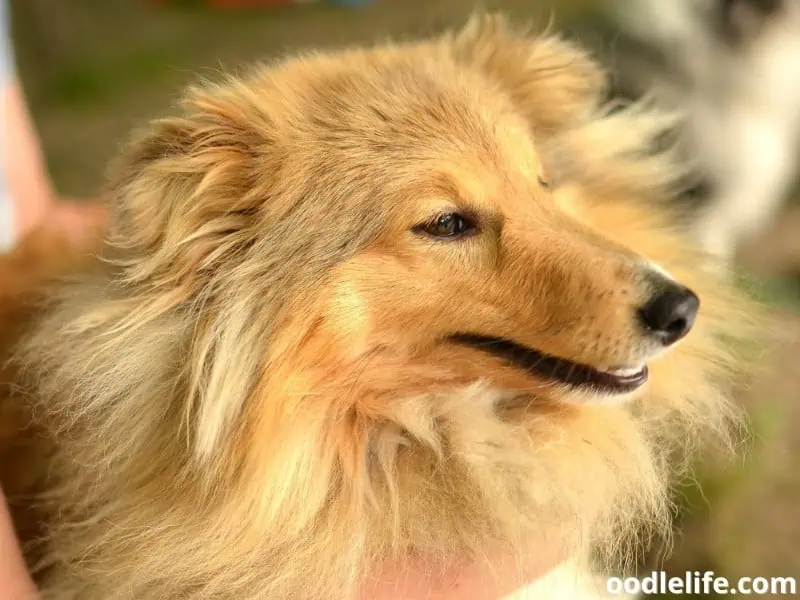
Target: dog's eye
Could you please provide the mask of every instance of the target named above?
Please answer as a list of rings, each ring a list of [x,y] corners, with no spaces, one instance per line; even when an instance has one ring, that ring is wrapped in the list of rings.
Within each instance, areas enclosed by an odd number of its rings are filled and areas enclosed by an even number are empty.
[[[445,213],[438,216],[432,221],[422,224],[413,229],[417,232],[422,233],[439,238],[457,238],[472,233],[476,229],[475,224],[471,219],[462,215],[455,213]]]
[[[550,184],[549,180],[545,178],[542,174],[537,175],[538,182],[542,187],[546,188],[550,188]]]

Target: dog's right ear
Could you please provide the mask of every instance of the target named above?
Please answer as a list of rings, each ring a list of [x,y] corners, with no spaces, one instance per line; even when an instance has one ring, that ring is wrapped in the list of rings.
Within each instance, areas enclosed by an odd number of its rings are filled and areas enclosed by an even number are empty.
[[[160,284],[200,277],[247,242],[253,233],[255,216],[267,193],[266,187],[271,180],[272,150],[269,133],[273,130],[265,109],[243,84],[234,80],[221,86],[192,88],[183,103],[182,115],[157,121],[135,138],[112,168],[109,193],[112,203],[112,243],[120,252],[128,280],[157,279]]]
[[[545,136],[559,131],[575,119],[579,119],[596,108],[602,98],[606,83],[605,74],[588,54],[573,44],[545,32],[537,35],[513,29],[502,15],[474,16],[460,33],[447,39],[457,60],[463,61],[479,68],[508,92],[528,118],[536,134]]]

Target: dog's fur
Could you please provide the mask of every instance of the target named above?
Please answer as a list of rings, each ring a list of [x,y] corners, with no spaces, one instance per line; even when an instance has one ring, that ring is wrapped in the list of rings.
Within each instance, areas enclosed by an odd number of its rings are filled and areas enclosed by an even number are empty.
[[[638,108],[608,114],[600,104],[604,77],[584,53],[555,37],[514,32],[500,18],[483,18],[458,33],[429,41],[297,58],[189,91],[180,115],[156,122],[133,142],[112,171],[113,232],[102,260],[59,290],[18,353],[38,404],[36,413],[57,446],[45,499],[50,507],[42,581],[45,598],[91,600],[176,598],[301,599],[348,598],[385,562],[419,555],[440,566],[483,557],[490,548],[587,558],[592,549],[612,560],[669,530],[668,487],[707,432],[725,441],[730,414],[724,377],[740,368],[725,339],[742,334],[742,305],[734,292],[702,268],[703,262],[658,207],[678,173],[670,157],[643,151],[669,121]],[[652,359],[648,385],[621,400],[565,388],[446,339],[462,332],[502,336],[564,358],[600,367],[636,362],[645,350],[631,314],[647,297],[651,260],[699,293],[703,308],[693,331],[673,351]],[[462,241],[434,241],[411,230],[448,206],[476,216],[481,232]]]
[[[41,297],[46,282],[73,268],[80,258],[73,247],[59,236],[50,231],[40,230],[29,236],[11,252],[0,256],[0,384],[0,482],[9,501],[18,535],[25,540],[31,540],[40,535],[41,518],[29,493],[43,486],[42,477],[48,460],[49,444],[42,443],[41,432],[31,420],[30,407],[19,384],[20,378],[17,366],[7,360],[10,348],[17,342],[34,317],[31,309]]]

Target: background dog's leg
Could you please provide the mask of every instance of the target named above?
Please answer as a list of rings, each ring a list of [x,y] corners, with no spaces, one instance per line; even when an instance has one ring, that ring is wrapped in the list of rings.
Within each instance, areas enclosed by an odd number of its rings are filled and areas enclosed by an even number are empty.
[[[725,260],[732,259],[739,242],[768,225],[783,204],[789,187],[794,179],[796,144],[794,138],[776,122],[759,114],[745,114],[730,120],[732,129],[727,134],[723,157],[722,186],[697,223],[695,232],[699,241],[707,251]]]

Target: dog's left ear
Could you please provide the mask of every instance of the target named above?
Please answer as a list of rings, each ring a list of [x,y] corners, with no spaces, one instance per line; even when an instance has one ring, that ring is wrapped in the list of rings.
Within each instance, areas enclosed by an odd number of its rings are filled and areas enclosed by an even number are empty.
[[[155,278],[162,284],[200,278],[248,242],[256,213],[266,197],[273,159],[269,114],[255,94],[249,93],[245,85],[233,79],[226,84],[196,86],[185,95],[179,115],[154,122],[131,142],[111,170],[108,194],[112,204],[112,240],[125,258],[129,278],[141,280]]]
[[[447,40],[457,60],[467,62],[479,68],[505,88],[528,118],[537,134],[545,136],[558,131],[591,112],[601,101],[606,82],[603,72],[587,53],[571,43],[546,33],[535,35],[513,29],[501,15],[487,15],[472,18],[462,31]]]

